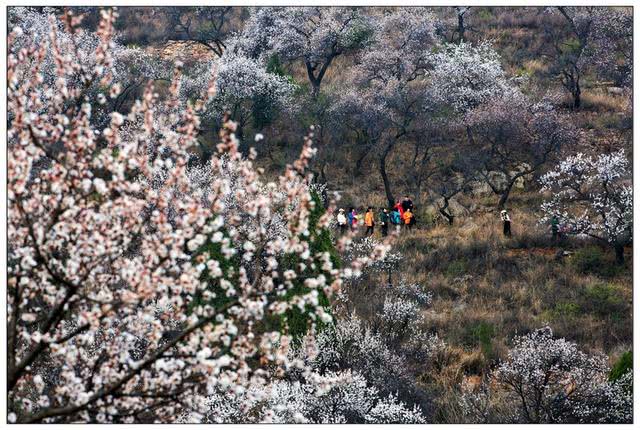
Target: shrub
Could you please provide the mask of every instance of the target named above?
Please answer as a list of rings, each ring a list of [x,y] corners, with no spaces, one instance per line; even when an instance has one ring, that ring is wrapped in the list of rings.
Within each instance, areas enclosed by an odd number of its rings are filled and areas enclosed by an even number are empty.
[[[309,229],[311,239],[309,243],[312,254],[328,253],[333,266],[340,267],[341,263],[340,258],[337,251],[333,245],[330,231],[326,228],[320,228],[318,225],[320,219],[325,212],[321,196],[315,191],[310,192],[313,203],[313,207],[310,213],[309,220]],[[292,308],[285,313],[286,321],[281,321],[281,330],[286,327],[295,342],[300,342],[301,338],[307,333],[310,327],[310,323],[309,319],[305,317],[305,312],[297,308]],[[318,304],[323,307],[328,314],[332,315],[329,299],[321,290],[318,294]],[[306,294],[311,290],[302,284],[287,293],[287,297],[292,297],[297,294]],[[322,272],[315,269],[307,269],[309,276],[318,275]],[[300,263],[296,257],[295,262],[288,262],[293,270]],[[325,324],[320,321],[316,323],[318,330],[322,330]]]
[[[592,312],[604,316],[610,315],[616,317],[623,311],[624,305],[624,300],[620,296],[618,287],[614,284],[598,283],[587,287],[584,294],[585,302],[585,307],[587,311]]]
[[[482,321],[473,325],[468,328],[466,337],[472,345],[479,345],[481,348],[485,356],[489,356],[493,353],[492,340],[495,335],[495,330],[494,325],[488,322]]]
[[[556,318],[560,317],[573,317],[577,316],[580,312],[580,307],[578,304],[570,302],[558,302],[555,306],[552,312],[552,316]]]
[[[606,264],[604,260],[604,254],[600,247],[590,246],[581,249],[575,252],[571,259],[571,262],[576,271],[583,273],[601,273],[605,268]]]
[[[447,265],[445,272],[445,276],[452,278],[458,277],[466,274],[468,270],[468,266],[466,261],[462,260],[455,260]]]
[[[627,351],[618,359],[612,368],[609,374],[609,381],[616,381],[618,380],[629,371],[633,369],[633,360],[631,351]]]

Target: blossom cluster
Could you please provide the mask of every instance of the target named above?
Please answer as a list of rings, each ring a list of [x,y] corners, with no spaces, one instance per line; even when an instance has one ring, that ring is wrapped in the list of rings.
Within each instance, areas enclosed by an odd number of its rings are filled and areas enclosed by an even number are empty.
[[[98,43],[86,62],[79,46],[61,41],[61,30],[52,16],[49,37],[16,46],[12,43],[25,33],[17,26],[8,37],[8,108],[12,113],[8,133],[8,401],[10,417],[17,422],[133,422],[139,419],[173,422],[195,393],[228,390],[236,392],[267,385],[273,376],[269,369],[288,368],[290,339],[284,314],[294,309],[310,322],[331,320],[318,298],[339,290],[345,272],[334,267],[330,254],[312,247],[318,231],[327,227],[330,214],[310,219],[315,204],[309,191],[306,169],[314,152],[311,134],[305,140],[300,157],[274,182],[265,181],[251,159],[239,154],[234,122],[226,121],[220,133],[220,142],[203,172],[193,172],[191,161],[200,130],[200,114],[216,90],[210,87],[198,100],[181,99],[182,65],[177,63],[165,94],[150,81],[127,113],[110,112],[108,124],[99,127],[91,118],[102,98],[117,98],[121,86],[115,80],[113,35],[116,10],[104,10],[95,36]],[[53,58],[55,80],[46,81],[42,71],[47,58]],[[66,13],[66,33],[75,34],[79,20]],[[267,221],[281,215],[279,234],[270,234]],[[383,257],[387,248],[380,246],[369,257]],[[235,203],[235,213],[225,209]],[[283,210],[295,204],[296,211]]]
[[[540,178],[541,192],[553,192],[553,197],[540,205],[544,215],[540,222],[547,223],[555,216],[564,227],[567,233],[590,236],[615,246],[625,245],[632,240],[633,202],[633,192],[631,184],[631,172],[628,159],[623,150],[614,153],[592,156],[580,153],[566,158],[553,169]]]
[[[517,336],[507,358],[497,368],[478,390],[463,387],[462,407],[473,421],[485,422],[489,416],[500,422],[547,423],[617,423],[630,422],[632,418],[632,395],[628,387],[633,374],[629,372],[617,381],[609,381],[606,355],[598,354],[591,355],[579,350],[576,344],[555,336],[548,326],[523,336]],[[498,400],[505,403],[503,414],[496,414],[493,410]]]

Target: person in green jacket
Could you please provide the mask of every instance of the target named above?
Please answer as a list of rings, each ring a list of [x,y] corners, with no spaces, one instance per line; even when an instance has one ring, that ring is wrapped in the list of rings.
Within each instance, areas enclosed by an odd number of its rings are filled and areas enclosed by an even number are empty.
[[[551,222],[552,238],[554,241],[558,239],[559,226],[559,221],[556,215],[552,217]]]
[[[388,212],[386,208],[382,208],[381,212],[379,214],[379,219],[381,227],[382,235],[387,237],[388,233],[388,226],[390,219]]]

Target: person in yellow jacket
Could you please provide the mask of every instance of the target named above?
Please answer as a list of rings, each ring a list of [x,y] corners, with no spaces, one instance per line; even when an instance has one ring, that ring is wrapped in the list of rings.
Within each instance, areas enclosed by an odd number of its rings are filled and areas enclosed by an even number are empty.
[[[404,213],[402,217],[403,218],[404,226],[406,230],[411,230],[413,223],[414,216],[411,210],[412,209],[407,209]]]
[[[365,236],[372,235],[373,235],[374,231],[374,216],[373,209],[369,206],[365,215],[365,219],[364,219],[366,227]]]

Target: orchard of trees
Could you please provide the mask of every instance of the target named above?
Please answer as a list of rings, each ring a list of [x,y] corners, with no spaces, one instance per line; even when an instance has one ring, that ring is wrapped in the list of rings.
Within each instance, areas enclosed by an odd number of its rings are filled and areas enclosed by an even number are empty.
[[[593,145],[576,118],[585,110],[585,88],[606,81],[631,115],[632,15],[629,8],[590,7],[504,8],[501,17],[535,24],[537,72],[519,70],[502,52],[503,42],[478,34],[486,8],[226,7],[105,8],[8,8],[7,104],[7,421],[21,423],[426,423],[431,422],[510,423],[627,423],[632,421],[631,370],[611,378],[611,364],[604,354],[553,334],[550,326],[508,335],[510,346],[473,387],[459,378],[446,399],[456,411],[445,414],[438,406],[444,393],[427,385],[424,375],[442,370],[448,349],[442,333],[430,328],[424,314],[433,310],[434,294],[396,274],[404,253],[394,248],[395,237],[375,239],[336,234],[334,191],[345,184],[377,190],[381,206],[393,205],[402,195],[411,194],[417,207],[431,205],[449,227],[465,216],[455,207],[482,188],[495,213],[509,206],[523,182],[537,194],[534,210],[541,226],[560,222],[566,235],[608,246],[622,268],[632,239],[631,128],[624,128],[605,145]],[[179,40],[186,52],[166,57],[152,47]],[[189,55],[196,46],[207,55]]]

